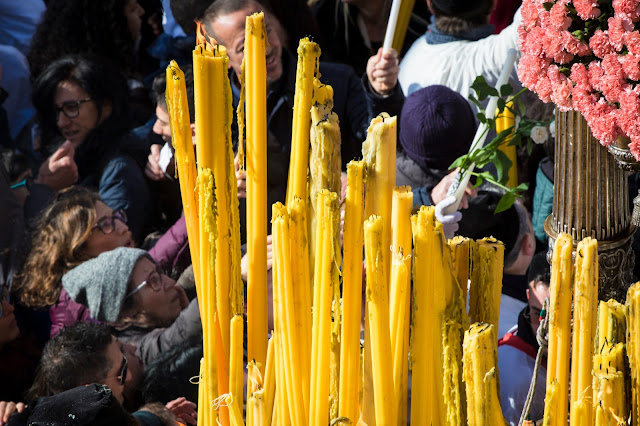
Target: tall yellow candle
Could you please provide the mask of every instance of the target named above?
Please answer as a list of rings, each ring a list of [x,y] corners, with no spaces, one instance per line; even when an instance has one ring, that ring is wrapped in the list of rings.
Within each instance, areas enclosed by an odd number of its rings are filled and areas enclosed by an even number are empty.
[[[367,198],[365,202],[365,217],[374,214],[382,217],[383,223],[382,247],[387,248],[383,252],[384,270],[390,275],[390,264],[391,252],[389,248],[391,244],[391,223],[392,195],[395,184],[396,164],[396,142],[397,130],[396,117],[390,117],[387,113],[383,113],[373,119],[367,131],[367,137],[362,147],[363,159],[367,166],[367,186],[372,185],[371,190],[367,189]]]
[[[469,291],[469,318],[470,322],[481,322],[493,324],[498,330],[504,257],[504,244],[492,238],[486,238],[478,241],[472,253],[473,257],[473,266],[470,290]]]
[[[626,390],[628,384],[625,380],[625,347],[624,343],[611,344],[606,341],[601,348],[597,349],[594,355],[593,372],[593,396],[594,400],[593,417],[596,426],[617,426],[621,424],[627,424],[629,412],[628,401]]]
[[[285,206],[277,202],[273,207],[272,224],[274,251],[274,266],[277,272],[277,278],[273,284],[276,328],[281,329],[284,362],[286,366],[285,375],[287,390],[287,398],[293,424],[307,424],[307,416],[304,405],[299,357],[299,353],[297,349],[298,339],[296,333],[294,296],[291,263],[295,261],[291,255],[290,246],[289,217]]]
[[[395,29],[393,38],[392,47],[400,54],[401,54],[408,27],[413,9],[415,4],[415,0],[402,0],[400,7],[398,18]]]
[[[598,314],[595,346],[596,354],[606,343],[611,344],[624,343],[626,340],[627,325],[626,310],[625,306],[614,299],[606,301],[600,301],[598,305]]]
[[[518,186],[518,178],[517,155],[516,145],[510,145],[510,143],[512,136],[509,136],[505,142],[499,146],[499,150],[505,154],[512,163],[508,173],[508,179],[506,185],[511,188],[514,188]],[[511,133],[513,133],[513,128],[515,125],[515,116],[511,108],[514,108],[514,103],[511,101],[507,103],[507,108],[505,108],[501,114],[497,114],[495,121],[496,125],[496,131],[498,134],[512,127]]]
[[[318,194],[317,209],[318,216],[317,243],[315,263],[312,341],[311,376],[309,425],[326,426],[329,422],[329,367],[331,347],[331,305],[334,286],[338,284],[338,274],[336,254],[338,250],[334,236],[339,225],[338,214],[338,194],[327,191],[322,191]]]
[[[244,327],[242,315],[235,315],[231,321],[231,347],[229,373],[229,386],[230,392],[233,398],[242,402],[243,398],[243,358],[243,329]]]
[[[388,272],[384,270],[383,255],[385,248],[383,244],[383,221],[381,217],[373,215],[364,223],[365,254],[367,277],[367,289],[366,293],[368,314],[371,328],[370,335],[371,339],[373,382],[376,424],[385,425],[395,424],[397,409],[393,390],[393,374],[389,367],[392,363],[392,355],[390,351],[388,282]]]
[[[593,425],[592,396],[592,372],[597,313],[598,287],[598,245],[595,239],[588,237],[579,242],[576,250],[575,263],[574,307],[572,342],[571,393],[570,422],[571,426]]]
[[[470,268],[470,261],[472,257],[472,253],[476,242],[471,239],[460,236],[456,236],[447,242],[451,251],[453,266],[457,281],[463,294],[463,299],[466,300],[469,286]]]
[[[196,195],[197,170],[192,140],[186,86],[184,74],[175,61],[171,61],[166,70],[166,79],[167,83],[165,95],[172,133],[172,144],[175,150],[175,159],[187,228],[190,252],[197,286],[200,287],[200,266],[198,252],[199,246],[198,207]],[[201,294],[201,289],[197,294]]]
[[[627,314],[627,336],[629,337],[627,343],[627,351],[632,383],[636,385],[632,387],[631,403],[632,413],[632,425],[636,425],[640,424],[640,389],[637,384],[640,383],[640,347],[637,336],[640,336],[640,281],[629,287],[626,300]]]
[[[410,218],[413,205],[413,194],[409,186],[394,187],[392,203],[392,253],[390,299],[390,331],[393,366],[393,377],[395,405],[400,410],[407,412],[400,406],[400,402],[407,390],[401,388],[405,376],[409,373],[403,369],[408,353],[409,342],[405,337],[405,330],[409,325],[409,307],[411,271],[411,255],[412,239],[411,222]]]
[[[256,360],[263,375],[266,363],[268,330],[267,305],[267,256],[266,251],[267,223],[267,157],[266,140],[267,136],[266,119],[266,32],[264,24],[264,15],[261,11],[246,18],[244,53],[244,61],[247,126],[247,252],[248,261],[247,282],[247,355],[249,360]]]
[[[275,340],[273,336],[269,340],[268,344],[267,357],[264,379],[264,392],[263,396],[264,402],[264,417],[266,423],[270,422],[274,408],[275,390],[276,386],[275,357],[276,357],[275,350]]]
[[[497,348],[497,341],[495,328],[492,324],[474,323],[464,335],[464,380],[466,385],[468,426],[506,425],[501,409],[498,391]]]
[[[362,306],[362,268],[364,181],[364,163],[360,161],[351,161],[347,166],[347,188],[345,206],[345,219],[343,241],[343,317],[341,335],[341,346],[339,396],[339,405],[338,416],[347,418],[354,424],[359,417],[359,402],[358,381],[360,374],[360,338]]]
[[[566,426],[568,411],[569,378],[571,328],[571,317],[573,266],[572,258],[573,242],[572,238],[569,234],[563,233],[557,237],[554,247],[551,269],[549,314],[549,341],[547,361],[547,380],[545,410],[545,418],[550,426]]]
[[[308,196],[307,189],[307,175],[309,163],[309,143],[311,119],[310,114],[313,92],[313,82],[318,70],[318,59],[321,52],[318,45],[307,38],[302,38],[299,43],[298,50],[298,60],[297,64],[292,131],[291,152],[287,190],[287,206],[290,207],[295,197],[299,197],[306,202]]]
[[[297,340],[296,348],[299,358],[299,380],[301,381],[304,409],[308,417],[309,407],[311,356],[311,332],[312,328],[311,307],[311,285],[309,257],[305,255],[309,252],[308,230],[306,218],[308,210],[304,201],[296,197],[289,211],[290,241],[290,251],[295,254],[295,262],[292,258],[291,266],[292,276],[295,277],[293,284],[293,291],[295,315],[295,325]],[[298,257],[297,253],[305,253]]]

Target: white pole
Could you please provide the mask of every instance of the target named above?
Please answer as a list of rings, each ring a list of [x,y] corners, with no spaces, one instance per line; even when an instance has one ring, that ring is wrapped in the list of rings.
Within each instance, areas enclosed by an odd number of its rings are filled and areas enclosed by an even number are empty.
[[[444,214],[453,214],[458,208],[461,202],[464,193],[470,178],[470,173],[475,169],[475,164],[471,164],[468,168],[466,172],[458,172],[456,179],[449,189],[448,195],[456,195],[456,202],[443,211]],[[507,54],[507,58],[495,88],[499,91],[501,87],[507,83],[515,62],[517,51],[514,49],[510,49]],[[489,130],[487,123],[481,123],[478,128],[472,144],[468,153],[472,153],[479,148],[483,147]],[[485,110],[485,115],[487,119],[494,118],[497,108],[498,97],[492,95]]]
[[[401,3],[402,0],[393,0],[390,13],[384,40],[383,45],[383,52],[390,50],[392,48],[393,40],[397,24]]]

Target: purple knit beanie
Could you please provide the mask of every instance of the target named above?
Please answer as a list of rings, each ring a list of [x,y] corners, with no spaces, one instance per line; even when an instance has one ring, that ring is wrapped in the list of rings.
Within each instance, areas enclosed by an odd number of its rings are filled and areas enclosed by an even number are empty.
[[[402,111],[400,121],[400,142],[406,154],[423,169],[447,170],[456,158],[468,152],[475,135],[476,125],[474,114],[468,102],[458,93],[442,85],[432,85],[414,92],[406,98]]]

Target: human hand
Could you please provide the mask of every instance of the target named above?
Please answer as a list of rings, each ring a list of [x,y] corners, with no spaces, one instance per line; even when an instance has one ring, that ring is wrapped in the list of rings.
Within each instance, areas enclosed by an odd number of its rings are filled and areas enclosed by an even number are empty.
[[[455,169],[441,180],[431,191],[431,198],[434,204],[437,204],[444,200],[447,196],[448,191],[450,187],[457,178],[458,169]],[[477,188],[472,188],[472,185],[469,183],[462,198],[459,208],[464,209],[468,208],[468,198],[477,196]]]
[[[267,255],[267,271],[271,270],[273,266],[273,242],[272,235],[268,235],[266,241],[267,247],[266,257]],[[248,254],[246,253],[241,259],[241,274],[243,281],[247,282],[248,276]]]
[[[166,408],[170,410],[173,414],[181,420],[187,423],[196,425],[197,421],[197,417],[196,404],[190,401],[183,397],[181,397],[167,403]]]
[[[454,234],[459,228],[458,222],[462,219],[462,215],[460,211],[456,211],[451,214],[446,214],[442,212],[455,203],[456,199],[455,195],[450,195],[435,205],[435,213],[436,219],[442,223],[444,235],[447,240],[453,238]]]
[[[381,95],[388,95],[393,91],[398,82],[399,64],[398,54],[395,49],[391,49],[384,51],[381,47],[375,55],[369,58],[366,69],[367,76],[370,83],[375,92]]]
[[[239,160],[237,154],[234,159],[234,163],[235,171],[237,182],[237,194],[238,198],[247,198],[246,189],[246,170],[240,170],[239,165]]]
[[[70,141],[66,141],[41,165],[35,183],[43,184],[57,191],[68,187],[76,183],[78,179],[78,169],[74,160],[75,150]]]
[[[25,407],[25,404],[21,402],[16,403],[11,401],[0,401],[0,425],[4,425],[8,423],[10,417],[14,412],[22,413]]]
[[[159,164],[162,145],[158,144],[153,144],[150,148],[150,153],[145,168],[145,174],[150,180],[158,181],[166,179],[165,174]]]

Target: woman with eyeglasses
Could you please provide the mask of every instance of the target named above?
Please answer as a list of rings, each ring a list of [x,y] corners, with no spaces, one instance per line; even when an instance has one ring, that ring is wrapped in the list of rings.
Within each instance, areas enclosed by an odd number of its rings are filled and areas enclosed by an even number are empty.
[[[175,285],[175,281],[166,275],[145,250],[122,247],[111,251],[103,253],[97,257],[81,264],[64,275],[62,279],[62,283],[66,291],[73,300],[88,307],[93,318],[111,325],[116,336],[121,341],[135,344],[143,364],[148,365],[160,354],[195,336],[201,338],[202,332],[197,298],[189,303],[183,289]]]
[[[133,247],[134,243],[128,226],[126,213],[121,210],[114,211],[105,204],[98,194],[81,187],[73,187],[59,193],[53,203],[45,210],[40,218],[33,235],[32,246],[21,272],[16,276],[12,291],[19,305],[38,310],[49,309],[48,316],[51,321],[51,335],[55,335],[61,328],[72,324],[81,319],[87,320],[90,316],[85,307],[72,301],[61,286],[61,279],[65,273],[81,263],[97,256],[101,253],[119,247]],[[41,340],[47,341],[50,332],[40,324],[35,324],[41,335]]]
[[[129,223],[134,239],[140,240],[143,236],[151,204],[150,194],[142,171],[148,149],[131,131],[131,124],[127,84],[125,78],[110,64],[96,57],[71,55],[57,60],[49,65],[33,83],[33,103],[38,115],[38,121],[41,131],[41,152],[49,156],[40,168],[36,182],[48,183],[57,191],[77,182],[83,186],[97,189],[105,204],[115,210],[124,209],[129,219]],[[139,156],[140,164],[135,161]]]

